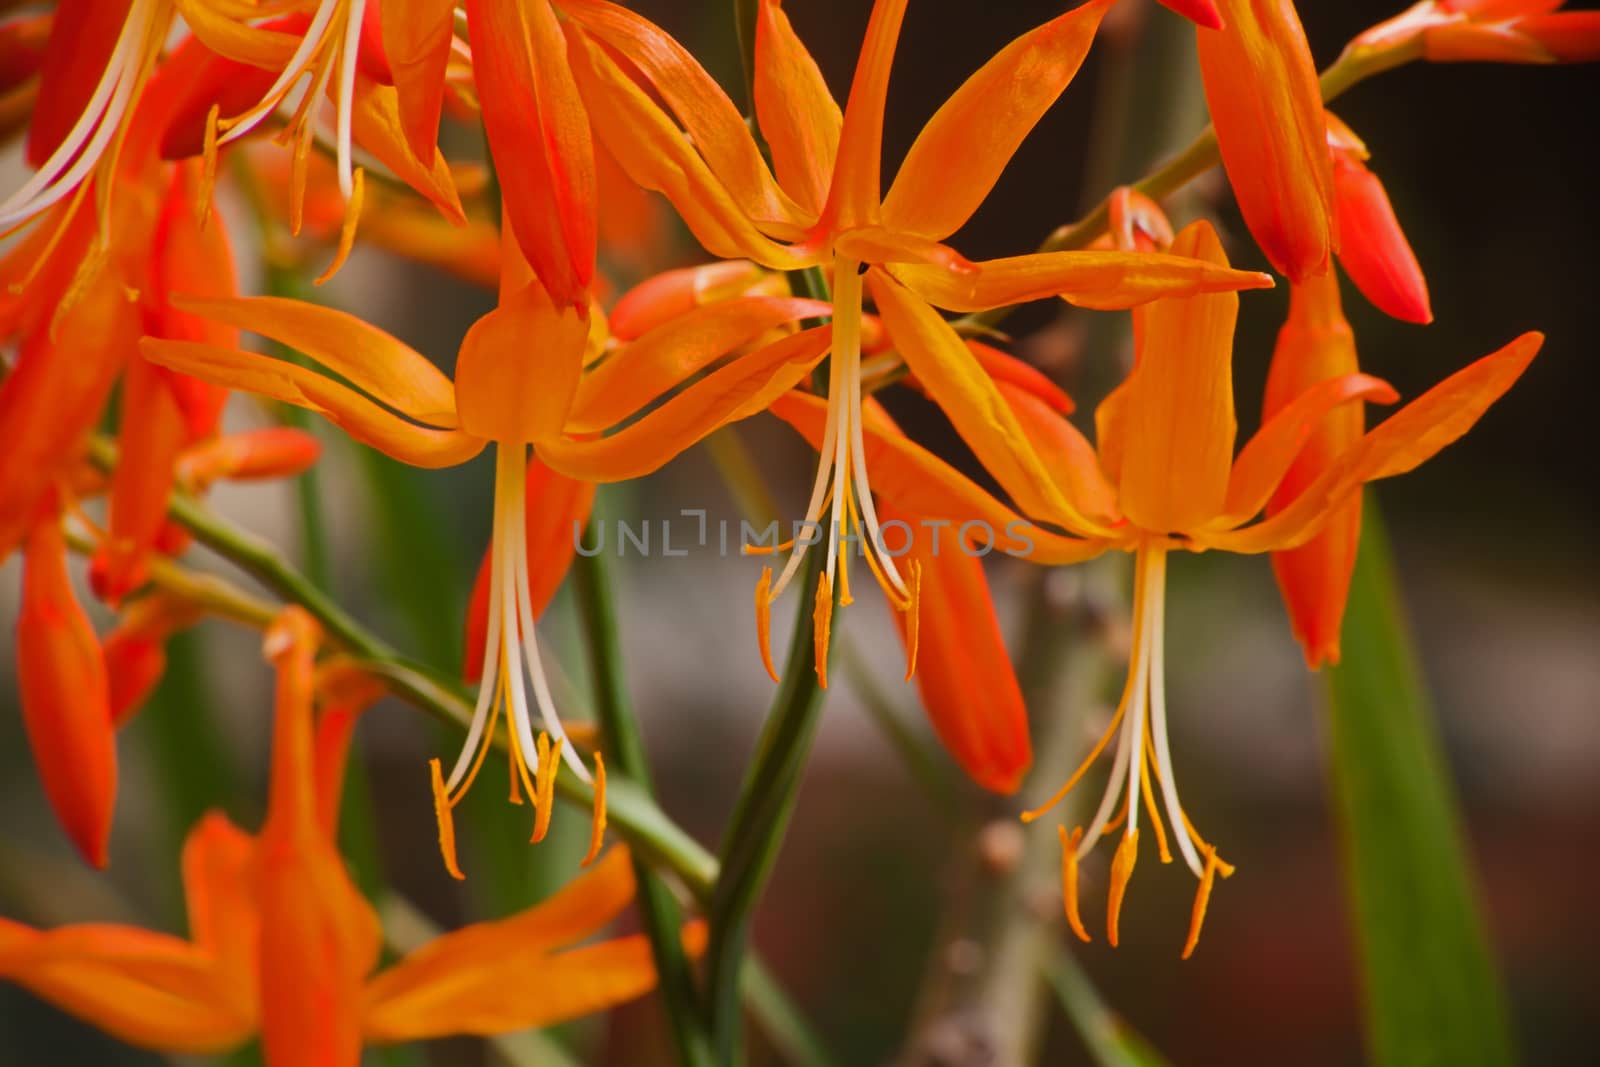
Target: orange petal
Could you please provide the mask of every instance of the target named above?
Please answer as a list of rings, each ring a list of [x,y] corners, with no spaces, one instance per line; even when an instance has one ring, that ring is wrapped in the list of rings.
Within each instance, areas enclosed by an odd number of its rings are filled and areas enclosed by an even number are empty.
[[[941,241],[962,226],[986,198],[1025,137],[1076,75],[1112,0],[1092,0],[1013,40],[975,73],[940,107],[910,148],[883,203],[883,218],[890,228]]]
[[[1531,331],[1454,374],[1396,412],[1338,457],[1312,484],[1265,521],[1250,527],[1225,533],[1208,533],[1201,539],[1205,545],[1230,551],[1251,553],[1297,547],[1311,538],[1347,498],[1365,483],[1408,472],[1466,433],[1521,375],[1542,346],[1544,335]]]
[[[787,238],[800,236],[793,223],[752,218],[666,114],[601,47],[572,22],[567,23],[572,68],[588,102],[593,126],[629,177],[643,187],[661,192],[672,203],[695,238],[713,255],[726,258],[747,257],[775,269],[795,270],[813,264],[816,256],[795,252],[769,237],[768,230]]]
[[[952,248],[939,242],[881,226],[867,225],[844,230],[835,237],[833,245],[838,257],[865,263],[888,264],[922,264],[958,274],[969,274],[975,267]]]
[[[1116,502],[1116,492],[1104,476],[1094,447],[1075,426],[1035,393],[1001,378],[995,384],[1041,459],[1065,495],[1096,523],[1106,527],[1113,527],[1122,521]]]
[[[1331,169],[1326,150],[1326,127],[1317,75],[1305,34],[1292,4],[1273,0],[1227,0],[1219,5],[1228,26],[1223,30],[1202,30],[1197,33],[1201,73],[1222,160],[1246,224],[1275,269],[1298,281],[1326,270],[1334,243]]]
[[[558,307],[575,307],[587,302],[586,290],[593,277],[597,237],[595,168],[589,121],[567,58],[567,44],[549,0],[467,0],[475,73],[489,145],[497,162],[509,220],[524,253]]]
[[[682,391],[640,419],[608,437],[588,440],[560,439],[539,443],[539,455],[553,468],[573,477],[605,482],[640,477],[655,470],[720,426],[763,410],[776,397],[794,387],[826,354],[832,331],[824,326],[796,334],[733,360]]]
[[[833,172],[842,126],[842,114],[812,56],[798,38],[778,0],[758,0],[753,87],[754,103],[759,125],[769,145],[779,182],[805,212],[814,216],[824,204]]]
[[[974,550],[961,544],[957,532],[924,525],[918,516],[901,510],[887,499],[879,499],[879,520],[904,524],[910,533],[885,531],[885,546],[903,568],[918,562],[923,570],[916,681],[922,704],[944,747],[977,784],[996,793],[1011,794],[1017,790],[1032,758],[1029,728],[1023,699],[1000,628],[981,560]],[[909,621],[903,612],[895,612],[896,623],[909,654]],[[910,541],[905,554],[898,553],[902,540]]]
[[[135,928],[108,924],[81,924],[40,932],[5,919],[0,919],[0,977],[20,985],[57,1007],[130,1044],[167,1052],[200,1054],[222,1052],[244,1041],[253,1029],[253,1019],[232,1010],[215,961],[206,952],[178,938]]]
[[[534,455],[527,465],[525,507],[531,612],[536,623],[571,567],[577,544],[592,510],[596,486],[591,482],[570,478],[554,472]],[[463,670],[463,677],[470,682],[477,681],[482,673],[488,613],[491,571],[490,549],[486,551],[476,577],[468,609]]]
[[[223,814],[213,811],[204,815],[186,837],[182,852],[181,872],[191,940],[213,958],[221,975],[217,991],[226,996],[238,1017],[254,1021],[260,1003],[256,988],[259,921],[255,840],[232,824]]]
[[[999,384],[1006,385],[1035,397],[1048,409],[1062,415],[1071,414],[1076,408],[1070,397],[1045,374],[1030,364],[1012,355],[985,343],[968,338],[966,343],[985,372]]]
[[[1579,63],[1600,60],[1600,11],[1562,11],[1529,15],[1517,20],[1515,26],[1519,35],[1537,42],[1557,63]]]
[[[773,275],[749,260],[729,260],[663,271],[638,284],[620,297],[608,317],[613,335],[620,340],[633,340],[669,321],[700,307],[750,293]],[[788,294],[786,282],[780,291],[783,296]]]
[[[898,264],[890,271],[900,282],[937,307],[956,312],[971,312],[1057,296],[1075,305],[1103,310],[1126,309],[1160,297],[1188,296],[1202,293],[1272,287],[1270,276],[1175,255],[1105,251],[1071,251],[1006,258],[975,263],[975,272],[961,274],[930,266]]]
[[[593,956],[593,968],[562,969],[567,956],[555,954],[557,948],[585,939],[607,925],[631,902],[635,888],[628,850],[616,846],[551,898],[508,919],[471,924],[435,939],[374,978],[366,987],[362,1019],[368,1041],[406,1041],[463,1033],[500,1033],[552,1022],[615,1002],[605,998],[625,999],[649,989],[650,981],[634,992],[624,992],[612,981],[619,976]],[[630,990],[640,977],[627,967]],[[538,989],[527,986],[531,975]]]
[[[1225,25],[1222,17],[1216,6],[1216,0],[1159,0],[1162,4],[1171,10],[1190,19],[1202,27],[1214,30],[1222,30]]]
[[[876,267],[866,277],[887,331],[909,367],[951,420],[962,437],[1024,512],[1091,536],[1105,531],[1064,494],[1040,459],[1009,406],[953,328],[917,296]]]
[[[691,141],[712,172],[749,218],[802,225],[808,220],[773,178],[743,116],[717,83],[684,47],[658,26],[622,6],[602,0],[566,0],[562,8],[589,35],[607,45],[631,63],[678,118]]]
[[[91,578],[96,595],[113,605],[146,580],[149,557],[164,524],[176,460],[184,442],[185,427],[181,411],[167,382],[173,376],[146,360],[132,360],[122,382],[122,418],[117,465],[111,477],[108,535],[95,555]]]
[[[725,355],[778,327],[809,318],[830,316],[831,305],[815,300],[765,297],[744,297],[696,309],[666,323],[618,349],[582,378],[567,426],[569,432],[579,433],[603,430],[623,421]]]
[[[1360,160],[1342,154],[1333,160],[1334,185],[1338,215],[1344,236],[1339,251],[1339,261],[1354,283],[1372,303],[1391,316],[1403,321],[1424,324],[1433,320],[1425,278],[1379,179]]]
[[[290,427],[267,427],[213,437],[184,452],[177,466],[178,478],[191,489],[202,489],[219,480],[250,481],[295,476],[310,468],[320,456],[321,446],[318,439],[306,431]]]
[[[17,621],[17,668],[23,717],[39,776],[59,820],[85,860],[101,869],[108,863],[108,841],[117,783],[117,762],[105,663],[92,626],[74,596],[66,567],[66,547],[55,510],[43,508],[27,538],[21,607]]]
[[[1239,298],[1230,292],[1157,301],[1135,312],[1139,350],[1136,365],[1127,381],[1119,489],[1120,510],[1140,529],[1158,532],[1185,532],[1211,521],[1224,509],[1237,426],[1233,408],[1232,347]],[[1174,240],[1173,250],[1226,267],[1227,260],[1211,224],[1202,221],[1185,228]]]
[[[458,225],[466,221],[451,170],[443,156],[421,157],[413,151],[403,124],[397,87],[378,83],[358,72],[353,99],[352,122],[352,137],[406,184],[435,204],[448,220]],[[518,174],[522,168],[508,167],[509,173]]]
[[[255,393],[321,413],[357,440],[409,464],[424,467],[444,467],[464,462],[482,451],[486,441],[457,430],[443,430],[408,422],[353,391],[312,370],[286,361],[205,344],[146,338],[139,343],[141,354],[157,363],[215,383]]]
[[[412,154],[421,162],[431,166],[437,150],[436,141],[442,109],[445,77],[453,36],[454,0],[383,0],[380,12],[383,51],[397,92],[401,125]]]
[[[263,649],[277,671],[268,814],[260,836],[260,908],[262,929],[272,934],[260,938],[261,1032],[264,1054],[270,1062],[355,1064],[360,1053],[359,1008],[363,978],[376,962],[380,945],[375,915],[350,882],[318,811],[313,721],[314,663],[319,637],[315,622],[300,608],[292,606],[283,611],[267,632]]]
[[[588,307],[562,306],[536,281],[501,301],[501,305],[476,321],[463,340],[456,365],[456,395],[462,426],[469,433],[508,444],[542,440],[560,433],[578,385],[589,334]]]
[[[878,224],[881,211],[881,175],[882,136],[889,77],[907,0],[875,0],[858,58],[845,111],[833,177],[824,211],[824,226],[833,231]]]
[[[279,297],[213,298],[175,295],[173,302],[179,310],[261,335],[303,353],[384,404],[416,420],[447,429],[457,425],[455,390],[450,380],[424,356],[356,316],[314,303]]]

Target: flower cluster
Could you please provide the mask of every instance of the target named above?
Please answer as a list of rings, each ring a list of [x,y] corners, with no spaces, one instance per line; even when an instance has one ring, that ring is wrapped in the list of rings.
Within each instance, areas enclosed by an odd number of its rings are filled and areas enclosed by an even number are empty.
[[[938,106],[884,188],[882,132],[906,0],[875,0],[847,94],[838,101],[778,0],[751,3],[750,117],[667,30],[611,0],[65,0],[0,21],[0,114],[34,170],[0,205],[0,228],[19,235],[0,259],[0,554],[25,558],[17,643],[22,708],[40,777],[64,829],[88,862],[105,866],[117,784],[115,735],[160,677],[167,637],[225,609],[178,563],[194,532],[181,518],[217,480],[293,477],[317,461],[316,439],[292,427],[223,432],[223,403],[236,391],[311,410],[359,442],[419,468],[454,467],[493,447],[493,530],[471,598],[465,679],[477,692],[460,753],[428,767],[444,868],[459,879],[454,812],[497,746],[544,837],[561,771],[593,786],[589,869],[551,900],[503,921],[455,931],[380,971],[377,915],[352,884],[334,843],[345,751],[354,719],[391,683],[297,605],[254,618],[278,678],[267,819],[253,836],[214,814],[195,826],[183,856],[189,939],[116,926],[34,929],[0,918],[0,974],[135,1044],[181,1052],[224,1049],[260,1032],[269,1063],[356,1063],[362,1043],[517,1030],[606,1008],[653,986],[655,969],[643,935],[571,948],[629,904],[635,869],[606,839],[605,756],[557,705],[536,632],[601,484],[643,478],[729,424],[768,413],[796,429],[819,455],[802,520],[827,536],[749,551],[781,557],[754,577],[754,650],[776,683],[770,611],[796,585],[809,605],[814,676],[826,688],[835,613],[852,603],[851,555],[860,555],[893,612],[934,731],[976,784],[1015,793],[1031,765],[1028,719],[978,555],[938,550],[928,529],[1029,530],[1033,566],[1069,566],[1114,550],[1134,556],[1131,662],[1114,718],[1081,767],[1028,821],[1043,817],[1107,754],[1104,797],[1085,825],[1060,825],[1066,919],[1080,937],[1079,864],[1112,835],[1107,932],[1112,944],[1143,829],[1199,881],[1186,956],[1194,949],[1216,877],[1234,873],[1181,804],[1168,737],[1164,644],[1167,565],[1181,552],[1268,553],[1309,666],[1335,662],[1366,483],[1409,471],[1467,432],[1531,363],[1542,337],[1515,337],[1368,428],[1367,406],[1396,404],[1396,390],[1359,368],[1338,270],[1378,309],[1411,323],[1434,318],[1425,281],[1363,141],[1324,106],[1345,84],[1406,61],[1572,62],[1600,57],[1600,17],[1541,0],[1428,0],[1358,37],[1320,82],[1293,4],[1280,0],[1166,0],[1192,22],[1214,134],[1190,158],[1221,162],[1250,235],[1291,293],[1254,437],[1238,446],[1232,368],[1240,293],[1273,286],[1272,274],[1233,267],[1211,220],[1171,225],[1151,185],[1115,190],[1098,216],[1039,251],[973,261],[952,245],[1039,121],[1073,81],[1118,0],[1089,0],[1020,35]],[[497,304],[461,337],[452,372],[359,316],[298,298],[241,293],[225,221],[211,201],[223,185],[244,191],[275,270],[332,277],[358,243],[376,245],[494,289]],[[1070,399],[1043,372],[995,345],[989,323],[1016,304],[1046,299],[1131,317],[1134,363],[1081,431]],[[888,387],[914,388],[939,408],[992,480],[981,486],[901,431],[876,397]],[[69,578],[69,549],[87,555],[90,588],[120,619],[98,636]],[[668,204],[710,261],[663,271]],[[488,158],[456,158],[438,147],[443,121],[480,128]],[[598,262],[648,276],[619,296]],[[693,923],[681,935],[692,954],[705,940]]]

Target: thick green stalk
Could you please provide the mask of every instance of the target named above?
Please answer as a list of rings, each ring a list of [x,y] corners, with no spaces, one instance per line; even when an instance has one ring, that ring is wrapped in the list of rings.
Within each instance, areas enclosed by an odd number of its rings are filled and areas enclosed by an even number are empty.
[[[596,715],[601,731],[603,749],[611,754],[610,776],[631,780],[647,798],[652,791],[648,760],[625,678],[608,554],[579,555],[575,562],[574,576],[591,660]],[[710,1038],[705,1029],[692,974],[680,937],[682,914],[670,888],[640,856],[633,859],[637,887],[637,899],[656,965],[659,993],[668,1018],[679,1061],[685,1067],[709,1067],[713,1062]],[[603,512],[596,508],[597,521],[604,522]]]
[[[720,1064],[738,1060],[740,974],[753,911],[779,851],[792,811],[805,760],[823,707],[824,692],[813,666],[814,648],[809,599],[801,598],[781,682],[726,833],[720,857],[720,870],[707,912],[710,925],[705,1005]],[[814,589],[823,576],[825,553],[813,551],[797,583],[800,589]]]

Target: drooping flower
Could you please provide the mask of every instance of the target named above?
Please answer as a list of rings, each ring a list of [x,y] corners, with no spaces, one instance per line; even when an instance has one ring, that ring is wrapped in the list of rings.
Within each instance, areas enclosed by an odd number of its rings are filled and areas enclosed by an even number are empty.
[[[449,774],[434,760],[433,772],[442,848],[448,868],[457,875],[451,814],[481,766],[503,713],[516,773],[524,792],[537,796],[552,789],[561,760],[586,781],[590,775],[563,728],[540,661],[533,621],[572,553],[532,555],[534,543],[572,535],[571,521],[584,511],[582,492],[546,498],[564,501],[530,524],[528,485],[561,486],[528,469],[528,447],[548,466],[577,481],[615,480],[648,474],[722,424],[757,412],[807,374],[827,350],[830,331],[825,327],[794,333],[778,343],[737,355],[750,341],[827,309],[816,301],[749,297],[680,317],[608,350],[603,314],[557,307],[536,280],[508,231],[500,307],[475,323],[462,342],[453,383],[422,355],[353,315],[283,298],[179,301],[179,307],[212,320],[263,335],[303,353],[331,374],[271,357],[203,343],[146,338],[141,346],[147,357],[169,368],[322,412],[356,439],[415,466],[442,467],[468,461],[492,441],[497,445],[494,521],[485,597],[479,697],[466,743]],[[536,716],[549,737],[536,738]]]
[[[355,1067],[363,1045],[413,1041],[455,1034],[493,1035],[542,1026],[604,1009],[646,993],[656,982],[648,942],[640,935],[579,945],[629,906],[635,888],[627,851],[616,847],[551,899],[515,915],[446,933],[378,971],[381,937],[378,917],[350,880],[334,843],[347,743],[355,718],[378,691],[328,678],[316,716],[318,635],[311,617],[291,606],[269,630],[264,650],[279,672],[267,817],[259,833],[248,836],[219,813],[208,814],[192,829],[182,857],[190,930],[188,939],[129,926],[87,924],[40,930],[0,918],[0,975],[131,1044],[169,1053],[223,1052],[259,1033],[266,1063],[278,1067],[311,1063]],[[695,951],[704,938],[693,925],[683,935]]]
[[[598,134],[637,183],[665,194],[706,249],[719,257],[746,257],[775,270],[819,267],[831,276],[833,340],[827,389],[830,426],[805,514],[805,529],[827,529],[827,565],[816,595],[817,664],[821,674],[836,586],[845,600],[848,578],[838,544],[855,530],[870,547],[880,542],[862,436],[862,315],[867,288],[882,306],[886,289],[926,310],[975,311],[1054,295],[1094,309],[1124,308],[1167,294],[1268,285],[1266,278],[1168,257],[1114,252],[1067,252],[972,263],[944,243],[984,201],[1020,143],[1077,73],[1108,4],[1101,0],[1082,5],[1013,40],[960,87],[925,125],[885,195],[881,188],[882,130],[889,75],[907,0],[875,1],[845,110],[840,110],[777,0],[762,0],[757,9],[754,82],[755,115],[771,153],[771,168],[733,103],[692,57],[656,25],[606,0],[569,0],[563,4],[573,70]],[[764,638],[771,606],[793,580],[812,539],[798,537],[780,573],[762,572],[756,600],[763,661],[772,668]],[[869,547],[869,565],[893,607],[902,614],[914,610],[913,578]],[[962,386],[944,374],[923,376],[935,401],[944,403],[942,386]]]
[[[1036,539],[1033,558],[1045,563],[1077,562],[1113,549],[1135,553],[1134,640],[1128,679],[1111,725],[1080,768],[1051,799],[1023,817],[1040,818],[1073,788],[1114,740],[1113,762],[1103,799],[1086,828],[1063,832],[1067,914],[1075,931],[1087,937],[1076,903],[1077,865],[1112,829],[1125,826],[1111,868],[1108,934],[1114,945],[1121,902],[1137,856],[1141,807],[1165,861],[1175,849],[1201,882],[1186,954],[1194,947],[1214,879],[1231,871],[1189,821],[1180,802],[1167,738],[1164,669],[1165,573],[1172,551],[1283,552],[1303,546],[1334,522],[1364,483],[1409,471],[1466,432],[1527,366],[1543,341],[1539,334],[1524,335],[1452,376],[1363,435],[1338,441],[1299,489],[1285,480],[1308,439],[1355,401],[1386,403],[1396,398],[1388,384],[1364,374],[1340,374],[1315,381],[1283,404],[1236,456],[1231,364],[1237,295],[1224,293],[1162,299],[1134,310],[1136,363],[1128,379],[1098,407],[1096,446],[1045,405],[1007,402],[951,327],[933,314],[921,319],[929,347],[940,346],[948,365],[968,364],[967,418],[954,418],[956,427],[976,449],[978,416],[1010,443],[998,462],[980,450],[979,457],[1012,498],[1029,517],[1062,528],[1071,536]],[[1177,234],[1172,251],[1222,265],[1226,260],[1211,226],[1200,221]],[[879,298],[891,336],[900,334],[889,302]],[[1272,502],[1272,514],[1252,522]]]

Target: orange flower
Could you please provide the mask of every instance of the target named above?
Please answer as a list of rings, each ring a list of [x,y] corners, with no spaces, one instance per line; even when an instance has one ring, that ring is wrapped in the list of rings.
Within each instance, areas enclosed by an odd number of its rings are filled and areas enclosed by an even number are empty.
[[[219,813],[208,814],[191,833],[183,853],[183,877],[189,912],[189,940],[128,926],[80,925],[41,931],[0,918],[0,975],[132,1044],[166,1052],[220,1053],[259,1033],[266,1062],[276,1067],[314,1063],[354,1067],[364,1046],[464,1034],[499,1034],[550,1024],[611,1007],[649,991],[655,980],[648,942],[639,935],[573,947],[611,922],[632,901],[633,869],[625,849],[612,849],[593,868],[547,901],[503,920],[475,924],[441,936],[374,975],[382,939],[377,915],[352,884],[334,845],[346,742],[353,719],[376,693],[372,686],[328,684],[321,719],[314,722],[316,629],[308,615],[291,606],[269,630],[264,648],[279,674],[267,816],[259,835],[247,836]],[[683,935],[693,952],[704,942],[698,925]]]
[[[1167,834],[1201,883],[1187,952],[1192,950],[1214,878],[1232,871],[1191,825],[1179,801],[1167,739],[1163,641],[1167,558],[1174,551],[1284,552],[1305,545],[1339,518],[1364,483],[1410,470],[1462,435],[1521,374],[1543,341],[1529,333],[1454,375],[1364,435],[1322,438],[1330,452],[1298,490],[1288,479],[1305,442],[1356,401],[1391,402],[1396,397],[1389,385],[1367,375],[1338,373],[1293,394],[1236,456],[1231,354],[1238,297],[1224,293],[1164,299],[1134,310],[1137,363],[1129,376],[1097,409],[1097,447],[1045,404],[1019,403],[979,372],[960,336],[936,315],[919,316],[879,295],[891,337],[903,338],[908,320],[926,333],[926,347],[941,349],[947,365],[967,364],[965,406],[946,403],[953,420],[1005,491],[1032,517],[1069,531],[1070,537],[1030,529],[1033,560],[1048,563],[1078,562],[1113,548],[1135,553],[1134,644],[1128,680],[1111,726],[1080,768],[1048,802],[1024,815],[1030,821],[1054,807],[1116,738],[1112,770],[1102,802],[1086,829],[1065,834],[1067,905],[1074,929],[1082,931],[1075,893],[1077,864],[1112,828],[1127,823],[1112,867],[1108,932],[1114,945],[1123,892],[1136,860],[1141,806],[1164,859],[1170,858]],[[1211,225],[1200,221],[1178,234],[1171,250],[1222,266],[1226,261]],[[967,513],[990,516],[993,529],[1004,529],[1008,513],[999,504],[963,495]],[[1008,449],[981,450],[980,417],[1006,435]],[[955,491],[955,485],[929,478],[926,493]],[[1251,525],[1271,500],[1272,514]]]
[[[1246,224],[1274,268],[1296,282],[1326,270],[1336,239],[1333,218],[1333,181],[1325,145],[1327,135],[1316,71],[1302,26],[1291,0],[1222,0],[1225,30],[1198,30],[1197,39],[1204,86],[1222,160]]]
[[[827,566],[816,597],[817,665],[822,674],[836,582],[847,600],[848,568],[839,553],[840,540],[859,530],[874,575],[896,612],[912,612],[914,578],[876,551],[878,526],[862,439],[861,366],[864,296],[868,287],[882,308],[888,291],[906,305],[970,312],[1053,295],[1094,308],[1124,308],[1162,295],[1258,286],[1267,279],[1170,257],[1113,252],[1066,252],[971,263],[943,242],[974,214],[1027,134],[1077,74],[1109,1],[1089,2],[1015,39],[968,79],[930,119],[908,153],[886,195],[881,192],[882,127],[889,75],[907,0],[875,1],[845,110],[840,110],[777,0],[761,0],[757,7],[754,76],[754,110],[773,162],[770,168],[733,103],[691,56],[656,25],[606,0],[565,1],[572,67],[599,136],[637,183],[666,194],[700,242],[714,255],[746,257],[772,269],[831,268],[833,345],[829,368],[829,427],[804,519],[806,530],[827,529]],[[756,608],[763,660],[772,671],[766,640],[771,606],[795,577],[812,538],[798,538],[779,574],[762,573]],[[951,373],[930,374],[911,366],[941,404],[944,385],[963,386]],[[899,344],[915,345],[919,336],[908,331]]]
[[[356,439],[414,465],[437,468],[467,461],[493,440],[497,445],[494,515],[479,696],[467,742],[448,776],[435,760],[433,771],[442,850],[450,872],[458,876],[451,814],[481,767],[503,711],[522,792],[536,796],[552,788],[561,760],[586,781],[591,777],[561,725],[540,660],[532,621],[570,559],[570,553],[533,553],[534,544],[572,535],[571,522],[586,500],[581,490],[531,524],[527,487],[541,480],[527,471],[528,448],[565,478],[588,482],[636,477],[654,470],[722,424],[763,410],[771,396],[791,388],[821,359],[829,341],[826,327],[793,334],[778,343],[728,358],[767,333],[827,310],[815,301],[749,297],[679,317],[608,350],[603,315],[557,307],[536,280],[508,232],[500,306],[477,322],[463,340],[453,383],[420,354],[352,315],[288,299],[180,300],[177,306],[211,320],[261,334],[304,353],[332,374],[270,357],[204,343],[147,338],[140,346],[149,358],[172,369],[323,412]],[[535,713],[554,743],[535,737]]]

